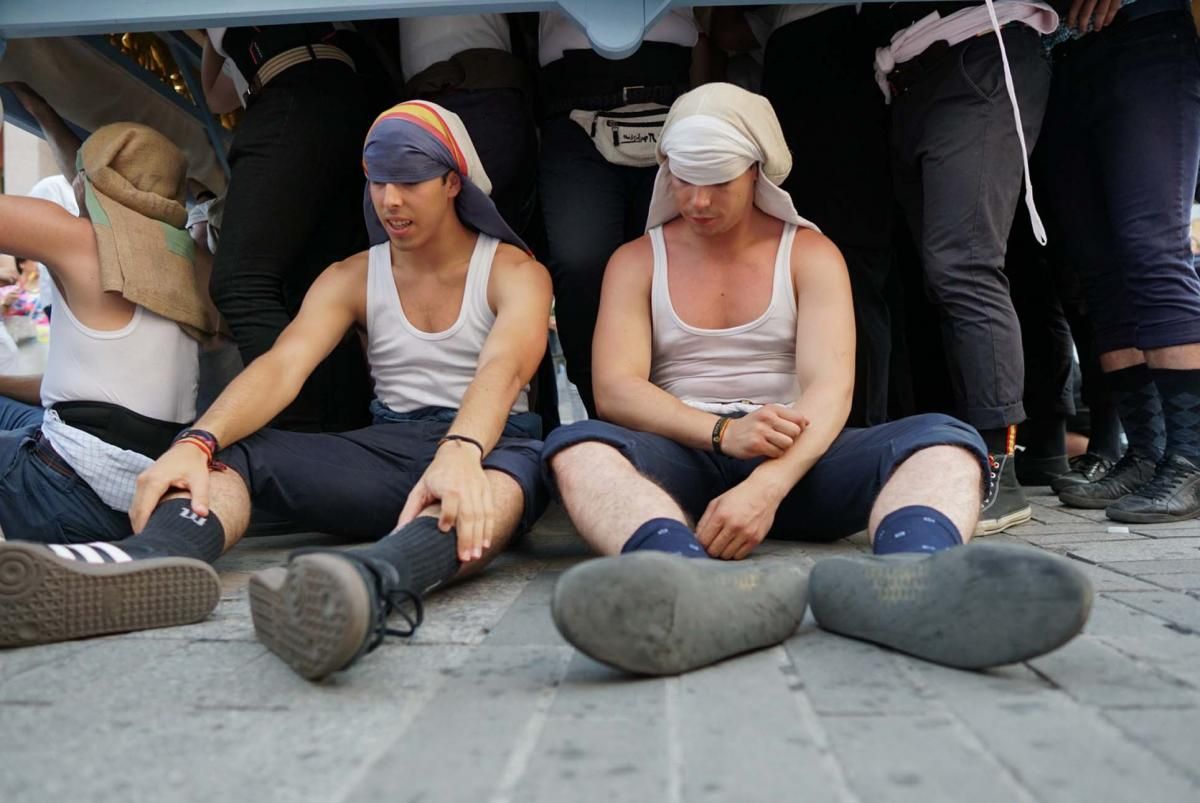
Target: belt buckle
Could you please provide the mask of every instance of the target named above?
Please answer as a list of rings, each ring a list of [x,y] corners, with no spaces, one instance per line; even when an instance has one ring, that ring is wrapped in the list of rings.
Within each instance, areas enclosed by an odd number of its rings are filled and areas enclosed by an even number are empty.
[[[622,103],[626,105],[630,103],[629,97],[631,92],[639,90],[645,90],[645,85],[632,85],[630,86],[624,86],[621,91]]]

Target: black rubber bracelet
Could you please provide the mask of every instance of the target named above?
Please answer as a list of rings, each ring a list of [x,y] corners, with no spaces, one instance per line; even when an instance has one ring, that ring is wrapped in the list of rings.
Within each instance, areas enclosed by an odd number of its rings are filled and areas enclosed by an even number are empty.
[[[719,417],[713,428],[711,438],[713,453],[720,455],[724,455],[722,448],[723,437],[727,428],[732,420],[731,416],[719,416]]]
[[[458,441],[468,443],[473,445],[479,449],[482,461],[485,454],[485,449],[481,442],[471,437],[461,435],[449,434],[442,437],[437,443],[438,448],[447,442],[454,441]]]

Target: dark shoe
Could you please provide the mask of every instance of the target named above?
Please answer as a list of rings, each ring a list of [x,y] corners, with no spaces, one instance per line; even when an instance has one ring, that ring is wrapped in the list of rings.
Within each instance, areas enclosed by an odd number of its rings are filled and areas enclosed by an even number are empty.
[[[803,619],[806,606],[806,572],[795,566],[752,562],[735,564],[650,551],[590,560],[566,571],[556,584],[551,609],[556,627],[566,640],[589,657],[628,672],[649,675],[670,675],[689,671],[740,653],[776,644],[793,634]]]
[[[1059,499],[1066,506],[1085,509],[1104,509],[1128,495],[1137,491],[1154,477],[1155,461],[1128,451],[1101,479],[1091,483],[1069,487],[1059,493]]]
[[[1186,520],[1200,516],[1200,467],[1181,455],[1166,455],[1157,466],[1153,479],[1134,493],[1130,494],[1115,502],[1106,509],[1107,518],[1117,521],[1131,523],[1160,523]]]
[[[60,558],[45,546],[19,542],[1,542],[0,547],[0,647],[41,644],[115,633],[191,624],[205,619],[219,603],[221,588],[217,574],[209,564],[189,558],[173,557],[98,564]]]
[[[985,501],[974,535],[979,536],[994,534],[1030,520],[1032,516],[1032,508],[1028,503],[1016,476],[1013,455],[988,456],[991,469],[989,487],[989,498]]]
[[[1115,466],[1115,461],[1107,457],[1089,452],[1070,459],[1070,471],[1052,481],[1050,485],[1053,492],[1058,494],[1067,489],[1096,482],[1104,477]]]
[[[386,635],[411,636],[423,620],[423,609],[419,595],[402,586],[396,569],[383,562],[345,552],[314,550],[295,553],[286,566],[257,572],[250,579],[250,604],[255,631],[260,641],[299,674],[311,680],[319,680],[351,665],[378,646]],[[387,618],[395,610],[409,625],[404,631],[387,628]],[[411,616],[404,607],[409,602],[415,609]]]
[[[1089,578],[1067,560],[1034,548],[1003,544],[973,543],[929,555],[837,556],[818,561],[809,576],[812,611],[821,628],[846,636],[875,643],[936,663],[964,669],[980,669],[1028,660],[1057,648],[1079,633],[1088,619],[1093,593]]]
[[[1052,457],[1033,457],[1022,454],[1015,460],[1016,475],[1020,485],[1025,486],[1046,486],[1070,470],[1070,465],[1065,454]]]

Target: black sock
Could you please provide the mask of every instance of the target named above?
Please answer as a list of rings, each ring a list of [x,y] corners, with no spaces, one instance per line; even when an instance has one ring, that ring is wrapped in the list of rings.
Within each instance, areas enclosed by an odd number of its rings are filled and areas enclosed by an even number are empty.
[[[1120,441],[1121,425],[1115,404],[1110,401],[1106,403],[1094,403],[1090,410],[1090,432],[1087,451],[1114,460],[1119,459],[1121,452]]]
[[[421,516],[369,547],[352,550],[352,552],[384,561],[396,568],[400,575],[401,586],[416,593],[425,594],[452,578],[458,571],[461,564],[458,558],[456,531],[442,532],[437,528],[437,518]]]
[[[1166,441],[1161,401],[1149,369],[1144,363],[1105,374],[1114,397],[1120,419],[1129,443],[1130,452],[1155,461],[1160,459],[1165,449]]]
[[[1182,455],[1195,464],[1200,465],[1200,369],[1185,370],[1163,369],[1151,369],[1151,374],[1161,399],[1162,413],[1166,436],[1166,453]]]
[[[995,429],[980,429],[978,430],[983,438],[990,454],[994,455],[1002,455],[1009,454],[1013,451],[1009,447],[1009,432],[1012,427],[1004,427]]]
[[[1039,458],[1062,458],[1066,453],[1066,420],[1060,416],[1049,415],[1042,417],[1030,419],[1020,425],[1018,429],[1018,439],[1025,450],[1022,457]]]
[[[193,558],[211,563],[220,557],[225,547],[225,534],[222,525],[217,516],[210,511],[207,516],[200,516],[192,511],[190,499],[176,498],[161,502],[151,515],[142,533],[117,542],[113,544],[134,559],[171,556]]]

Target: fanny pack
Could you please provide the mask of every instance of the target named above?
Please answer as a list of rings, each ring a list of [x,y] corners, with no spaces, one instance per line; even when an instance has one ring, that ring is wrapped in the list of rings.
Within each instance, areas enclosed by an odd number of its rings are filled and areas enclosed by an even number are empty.
[[[666,105],[655,103],[636,103],[609,110],[595,111],[577,109],[570,112],[570,118],[584,129],[601,155],[611,164],[634,167],[651,167],[656,165],[656,152],[669,109]]]

